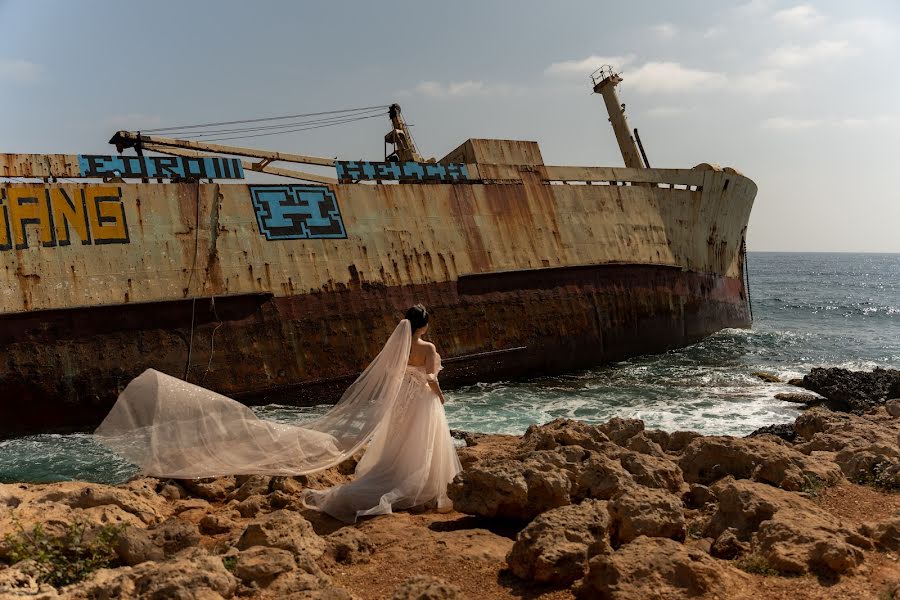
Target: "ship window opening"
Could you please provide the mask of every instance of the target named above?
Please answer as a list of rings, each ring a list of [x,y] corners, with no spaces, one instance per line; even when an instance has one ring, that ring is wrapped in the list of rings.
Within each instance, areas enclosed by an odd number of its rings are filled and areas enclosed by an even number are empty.
[[[726,179],[723,188],[723,192],[727,190],[730,180]]]
[[[662,189],[670,189],[671,187],[671,185],[667,183],[658,183],[657,186]]]
[[[674,184],[674,189],[683,190],[687,190],[687,185],[681,184]]]

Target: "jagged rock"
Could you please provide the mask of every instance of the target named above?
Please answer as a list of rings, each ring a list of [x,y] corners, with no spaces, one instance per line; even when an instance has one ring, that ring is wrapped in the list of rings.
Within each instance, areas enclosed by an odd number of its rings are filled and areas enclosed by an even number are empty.
[[[766,382],[771,383],[781,383],[781,378],[774,374],[765,372],[753,372],[752,375]]]
[[[448,486],[448,495],[454,504],[454,508],[462,513],[521,520],[529,520],[549,509],[566,505],[571,502],[572,479],[579,460],[586,456],[586,451],[580,446],[569,446],[556,450],[536,451],[528,454],[524,460],[506,459],[485,460],[460,473]]]
[[[611,440],[599,426],[568,419],[557,419],[546,424],[529,426],[522,439],[521,445],[524,450],[552,450],[561,446],[578,446],[590,450],[599,450]]]
[[[208,514],[203,517],[199,523],[199,530],[203,533],[209,535],[216,535],[229,532],[238,525],[233,520],[223,515],[217,514]]]
[[[850,572],[863,562],[864,556],[860,546],[867,543],[861,538],[835,524],[823,523],[810,523],[809,516],[779,511],[773,519],[762,522],[756,535],[757,550],[765,557],[772,568],[784,574],[801,574],[810,572],[828,576]]]
[[[752,479],[768,483],[789,490],[802,490],[811,480],[831,484],[841,479],[841,471],[834,465],[813,459],[789,447],[759,438],[734,438],[722,436],[701,437],[690,443],[683,453],[679,463],[684,473],[684,478],[687,482],[708,484],[728,475],[741,479]]]
[[[672,493],[679,494],[687,487],[680,467],[669,459],[631,452],[620,454],[620,460],[622,467],[630,473],[636,483],[648,487],[666,490]]]
[[[792,423],[788,423],[784,424],[775,424],[761,427],[755,430],[746,436],[747,437],[772,436],[788,442],[794,442],[798,438],[797,433]]]
[[[225,499],[236,487],[235,476],[224,476],[226,477],[197,479],[176,480],[180,485],[192,495],[211,501],[220,501]]]
[[[818,403],[824,399],[814,394],[798,392],[781,392],[775,394],[773,398],[783,401],[792,403],[808,405]]]
[[[32,600],[49,600],[59,598],[57,590],[48,584],[38,583],[38,570],[32,560],[22,561],[11,567],[7,568],[0,567],[0,598],[10,599],[19,598],[28,598]]]
[[[243,501],[254,495],[267,495],[270,491],[270,486],[272,477],[259,475],[236,476],[235,482],[238,487],[226,496],[227,499],[235,499],[239,501]]]
[[[150,534],[145,530],[131,526],[126,526],[117,537],[116,544],[117,554],[124,564],[132,566],[148,561],[157,561],[164,560],[165,556],[163,549],[156,544]]]
[[[324,540],[314,533],[311,523],[297,513],[285,510],[278,510],[258,518],[247,526],[236,545],[237,549],[247,549],[254,546],[261,546],[279,548],[290,551],[296,554],[306,554],[315,558],[322,556],[326,545]]]
[[[649,437],[646,431],[642,431],[627,439],[625,443],[625,447],[638,453],[656,457],[665,457],[662,446]]]
[[[235,507],[243,518],[251,518],[257,516],[268,504],[268,499],[264,496],[258,494],[254,494],[246,498]]]
[[[337,469],[340,474],[345,475],[352,475],[355,471],[361,457],[362,453],[361,452],[354,455],[337,465]]]
[[[716,495],[706,486],[699,484],[690,484],[689,489],[682,496],[682,500],[687,507],[694,508],[702,508],[709,504],[714,504],[717,500]]]
[[[351,527],[345,527],[325,537],[327,548],[327,554],[336,562],[344,564],[354,564],[368,562],[370,556],[374,550],[374,546],[366,534],[359,530]]]
[[[462,598],[461,591],[458,587],[439,578],[423,575],[419,575],[410,578],[403,582],[396,590],[391,598],[394,600],[457,600]]]
[[[236,557],[233,572],[238,577],[246,584],[255,583],[261,587],[267,587],[279,574],[293,570],[297,566],[293,554],[286,550],[260,546],[254,546],[239,553]]]
[[[741,541],[754,541],[757,550],[772,568],[784,573],[800,573],[811,572],[827,575],[848,572],[863,561],[862,549],[871,548],[871,543],[863,536],[842,526],[840,521],[801,496],[755,482],[728,478],[714,485],[713,490],[719,499],[718,507],[707,528],[706,535],[717,538],[729,529]]]
[[[275,491],[269,495],[268,502],[271,507],[275,509],[279,509],[286,508],[292,510],[303,510],[303,505],[301,500],[297,497],[281,491]]]
[[[569,584],[583,577],[586,572],[588,560],[597,554],[609,552],[608,534],[609,518],[605,501],[588,499],[577,505],[570,505],[550,510],[538,516],[518,534],[515,544],[507,557],[507,561],[512,572],[520,578],[542,583]]]
[[[184,549],[198,545],[200,542],[200,534],[196,525],[192,523],[174,517],[168,519],[147,532],[149,536],[157,546],[161,547],[166,555],[172,555]]]
[[[619,461],[601,454],[594,453],[584,462],[576,477],[575,488],[572,495],[576,498],[589,498],[605,500],[611,498],[621,489],[633,484],[634,479]]]
[[[616,417],[605,423],[597,426],[599,430],[605,434],[612,441],[620,446],[624,446],[628,440],[644,430],[644,422],[637,419],[624,419]]]
[[[631,541],[642,535],[650,537],[663,537],[683,541],[686,533],[682,502],[678,498],[662,490],[635,486],[623,490],[609,501],[610,528],[610,536],[614,546],[618,547]]]
[[[190,498],[186,499],[175,501],[173,508],[172,513],[178,515],[191,511],[208,511],[210,508],[210,504],[206,500],[195,498]]]
[[[457,511],[489,517],[529,520],[544,511],[588,498],[607,499],[633,483],[649,487],[664,489],[680,494],[686,486],[679,467],[667,457],[651,439],[643,435],[643,421],[614,419],[607,424],[591,426],[568,420],[557,420],[545,426],[531,426],[517,458],[487,459],[468,466],[449,486],[448,493]],[[660,456],[638,452],[606,440],[609,435],[626,445],[633,439],[636,446],[644,445]],[[584,445],[554,446],[560,440]],[[534,447],[545,448],[541,450],[527,450]]]
[[[690,431],[676,431],[669,434],[668,443],[665,449],[667,452],[680,453],[695,439],[702,436],[698,432]]]
[[[599,555],[590,560],[588,573],[577,590],[577,597],[583,599],[645,600],[649,598],[676,599],[706,595],[726,598],[746,586],[751,577],[728,565],[717,561],[706,553],[669,539],[640,537],[613,553]]]
[[[900,417],[900,398],[895,398],[889,400],[885,402],[885,407],[886,411],[890,416],[895,417]]]
[[[734,559],[750,551],[751,547],[748,542],[742,541],[738,538],[737,530],[733,528],[726,528],[714,541],[711,546],[709,551],[711,555],[717,558],[728,560]]]
[[[294,496],[301,494],[305,488],[299,481],[292,477],[280,476],[272,477],[270,487],[275,492],[282,492],[289,495]]]
[[[875,484],[888,489],[900,489],[900,449],[895,445],[873,444],[863,448],[848,448],[837,453],[835,461],[849,480],[859,483],[870,484]]]
[[[884,403],[888,399],[900,396],[900,370],[875,368],[872,372],[855,371],[839,368],[813,368],[810,373],[803,378],[803,387],[819,394],[832,401],[840,403],[847,411],[862,412]]]
[[[87,509],[105,506],[114,506],[136,517],[145,524],[152,524],[159,521],[163,513],[164,498],[155,497],[155,502],[133,491],[115,487],[97,484],[70,484],[66,485],[50,486],[48,490],[31,501],[35,504],[50,503],[58,503],[74,508]]]
[[[645,429],[643,433],[647,438],[657,444],[664,450],[668,447],[670,440],[670,433],[662,430],[654,429]]]
[[[790,378],[787,382],[787,384],[793,386],[798,387],[802,387],[803,385],[803,378]]]
[[[478,445],[477,439],[479,434],[471,432],[461,430],[451,429],[450,431],[451,435],[454,439],[458,439],[464,441],[466,447],[473,447]]]
[[[807,441],[796,446],[797,450],[811,455],[817,452],[835,452],[834,459],[849,480],[859,483],[870,483],[893,489],[900,488],[900,448],[898,448],[897,429],[893,419],[882,409],[861,416],[814,409],[797,418],[795,428]]]
[[[220,557],[202,555],[196,557],[157,562],[146,562],[133,567],[124,567],[116,569],[101,569],[95,572],[85,581],[65,588],[65,597],[75,599],[139,598],[150,600],[195,600],[199,598],[232,598],[238,586],[238,580],[226,570]]]
[[[900,517],[894,517],[883,522],[866,524],[861,529],[861,533],[872,539],[879,549],[890,551],[895,551],[900,550]]]
[[[20,505],[23,499],[21,492],[17,487],[11,484],[4,484],[0,483],[0,507],[11,508],[15,508]]]
[[[171,502],[172,501],[179,500],[187,497],[188,493],[184,488],[174,481],[169,481],[164,483],[163,483],[158,492],[158,494]]]

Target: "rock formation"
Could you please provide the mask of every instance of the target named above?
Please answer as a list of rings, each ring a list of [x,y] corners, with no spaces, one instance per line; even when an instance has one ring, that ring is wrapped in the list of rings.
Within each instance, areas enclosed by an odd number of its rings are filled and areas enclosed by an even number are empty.
[[[600,425],[562,419],[530,428],[522,437],[465,435],[474,445],[459,450],[464,470],[448,488],[457,512],[445,515],[421,510],[368,519],[350,527],[302,507],[298,497],[303,490],[347,481],[355,461],[307,478],[246,476],[190,481],[163,481],[144,477],[119,486],[72,482],[49,484],[0,484],[0,598],[297,598],[338,600],[356,598],[510,598],[514,597],[615,598],[753,597],[764,593],[768,581],[777,581],[795,597],[826,597],[841,586],[900,581],[900,566],[884,557],[900,550],[900,501],[888,492],[900,488],[900,410],[890,404],[858,415],[812,407],[790,424],[790,437],[762,433],[745,438],[647,430],[639,419],[615,419]],[[66,564],[81,580],[50,586],[45,557],[27,554],[29,542],[60,540],[108,552],[104,563]],[[832,509],[831,488],[875,498],[860,519]],[[803,574],[816,577],[791,579],[780,577]]]

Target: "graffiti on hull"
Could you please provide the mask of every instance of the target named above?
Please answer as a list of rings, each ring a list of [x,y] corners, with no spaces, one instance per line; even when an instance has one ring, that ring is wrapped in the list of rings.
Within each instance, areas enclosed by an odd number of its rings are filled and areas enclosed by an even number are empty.
[[[78,241],[83,245],[126,244],[130,242],[122,197],[122,189],[116,186],[86,186],[65,188],[53,186],[24,185],[0,187],[0,250],[20,250],[29,248],[29,230],[37,231],[36,241],[43,247],[67,246]],[[32,243],[36,239],[32,233]]]
[[[433,183],[450,183],[465,182],[469,180],[468,170],[465,164],[459,163],[444,164],[417,162],[381,162],[359,161],[336,161],[337,179],[342,183],[351,183],[357,181],[399,181]]]
[[[343,238],[347,237],[336,196],[327,186],[307,185],[250,185],[249,189],[260,232],[268,240],[289,240]]]
[[[240,159],[212,157],[148,156],[150,157],[111,155],[79,155],[78,160],[81,177],[89,178],[93,177],[104,178],[139,178],[146,179],[159,178],[170,179],[174,178],[185,179],[244,179],[244,173]]]

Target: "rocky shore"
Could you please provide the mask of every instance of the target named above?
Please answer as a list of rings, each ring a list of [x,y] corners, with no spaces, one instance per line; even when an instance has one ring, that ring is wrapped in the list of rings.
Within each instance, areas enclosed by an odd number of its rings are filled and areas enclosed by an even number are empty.
[[[648,430],[640,420],[614,419],[598,426],[565,419],[530,428],[522,437],[468,434],[460,455],[465,469],[449,487],[456,511],[444,515],[426,510],[372,518],[350,526],[303,508],[297,498],[304,487],[322,488],[349,479],[354,460],[312,477],[229,477],[210,480],[177,481],[142,478],[117,487],[79,482],[0,485],[0,598],[304,598],[308,599],[603,598],[900,598],[900,402],[882,399],[865,406],[841,400],[851,413],[812,407],[790,424],[790,436],[761,433],[743,438]],[[841,387],[840,378],[816,374],[817,395]]]

